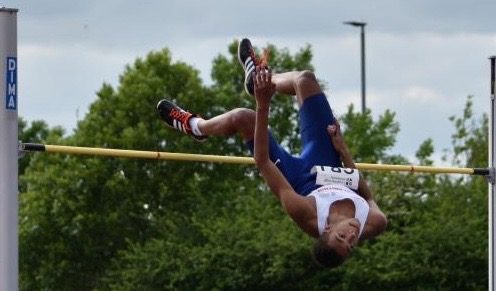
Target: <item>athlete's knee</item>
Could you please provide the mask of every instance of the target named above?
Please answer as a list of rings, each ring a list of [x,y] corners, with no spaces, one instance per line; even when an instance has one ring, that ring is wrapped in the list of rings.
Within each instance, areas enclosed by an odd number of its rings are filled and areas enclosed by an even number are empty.
[[[306,87],[318,85],[317,79],[315,75],[312,71],[308,70],[304,70],[299,73],[296,79],[296,83],[297,87],[298,88],[302,89]]]
[[[236,108],[231,111],[231,118],[233,123],[236,124],[240,124],[253,123],[255,120],[255,114],[256,114],[254,110],[246,108]]]
[[[230,115],[231,123],[237,130],[242,136],[245,140],[249,140],[253,138],[255,122],[256,114],[254,110],[246,108],[237,108],[232,110]]]
[[[322,90],[319,84],[315,75],[312,71],[306,70],[299,73],[296,79],[296,86],[295,90],[299,100],[300,106],[306,98],[318,94],[322,93]]]

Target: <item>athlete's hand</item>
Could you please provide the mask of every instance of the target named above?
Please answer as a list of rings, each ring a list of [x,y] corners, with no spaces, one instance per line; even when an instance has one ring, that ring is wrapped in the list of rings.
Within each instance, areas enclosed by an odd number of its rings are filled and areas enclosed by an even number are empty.
[[[257,67],[253,75],[254,90],[254,94],[258,105],[261,106],[268,106],[270,103],[270,101],[275,92],[275,84],[273,84],[271,79],[272,75],[271,70],[264,67]]]
[[[327,130],[327,131],[331,138],[331,141],[334,147],[338,153],[343,153],[347,151],[347,146],[342,135],[340,125],[337,119],[334,124],[328,125]]]

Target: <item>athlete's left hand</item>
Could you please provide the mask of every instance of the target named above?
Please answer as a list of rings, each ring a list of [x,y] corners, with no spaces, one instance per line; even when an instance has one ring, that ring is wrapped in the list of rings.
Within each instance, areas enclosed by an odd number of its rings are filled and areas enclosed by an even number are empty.
[[[272,97],[275,93],[275,84],[273,84],[271,78],[272,78],[272,74],[271,70],[264,67],[257,67],[253,76],[254,90],[254,94],[258,105],[269,105]]]
[[[337,119],[336,119],[334,124],[332,124],[328,125],[327,130],[327,131],[331,138],[331,141],[334,147],[338,153],[342,153],[346,151],[347,150],[347,146],[342,135],[340,125]]]

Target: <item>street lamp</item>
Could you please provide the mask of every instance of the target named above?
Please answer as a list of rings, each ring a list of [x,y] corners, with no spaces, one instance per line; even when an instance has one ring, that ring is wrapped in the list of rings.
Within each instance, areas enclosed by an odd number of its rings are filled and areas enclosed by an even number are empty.
[[[348,22],[343,22],[343,24],[358,27],[362,28],[361,29],[361,77],[362,109],[362,113],[365,114],[366,107],[365,98],[366,94],[365,93],[366,84],[365,69],[365,34],[364,29],[367,23],[363,22],[351,21],[346,21]]]

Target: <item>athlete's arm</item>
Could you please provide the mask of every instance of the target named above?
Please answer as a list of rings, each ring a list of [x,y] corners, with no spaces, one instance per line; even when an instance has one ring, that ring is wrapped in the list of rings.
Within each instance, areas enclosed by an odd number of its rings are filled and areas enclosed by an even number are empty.
[[[308,222],[312,209],[309,200],[297,194],[284,176],[274,163],[270,160],[268,146],[269,142],[268,119],[270,105],[270,101],[275,92],[275,87],[271,80],[271,76],[270,72],[261,71],[257,68],[256,74],[254,77],[254,90],[256,101],[256,122],[254,140],[254,157],[257,166],[270,189],[280,201],[284,209],[288,214],[304,231],[313,236],[316,236],[316,229],[309,229]]]
[[[386,230],[387,224],[387,220],[386,216],[380,209],[374,200],[369,200],[369,212],[365,226],[362,234],[360,238],[363,239],[367,239],[372,238],[380,234]]]
[[[350,152],[348,147],[345,142],[341,133],[340,126],[339,122],[336,119],[335,124],[328,126],[327,130],[331,138],[334,147],[340,156],[342,162],[344,167],[356,169],[356,166],[353,160]],[[358,194],[368,201],[370,200],[374,200],[373,195],[364,177],[360,174],[358,189]]]

